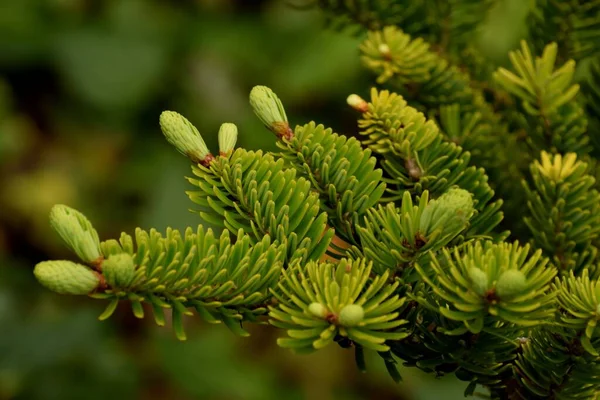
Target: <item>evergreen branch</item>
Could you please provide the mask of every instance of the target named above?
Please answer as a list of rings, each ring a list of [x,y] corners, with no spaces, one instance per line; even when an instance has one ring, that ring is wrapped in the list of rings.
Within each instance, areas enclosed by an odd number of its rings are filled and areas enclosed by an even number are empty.
[[[390,195],[386,200],[393,201],[400,200],[407,189],[414,195],[419,195],[427,189],[431,197],[435,198],[442,195],[453,186],[457,186],[473,194],[473,198],[477,214],[471,219],[471,224],[466,233],[466,237],[471,237],[488,234],[502,221],[501,200],[491,202],[494,192],[490,187],[484,170],[469,166],[470,154],[454,144],[445,141],[439,133],[437,126],[411,107],[397,94],[372,89],[370,102],[353,102],[355,108],[363,111],[362,118],[359,122],[362,135],[367,136],[365,143],[372,149],[383,156],[382,166],[387,173],[388,191]]]
[[[557,53],[557,44],[553,43],[546,46],[542,55],[534,60],[526,42],[522,41],[520,51],[510,52],[510,58],[513,66],[517,71],[517,75],[501,67],[493,76],[507,91],[520,98],[523,112],[528,117],[525,122],[531,146],[538,151],[545,149],[559,153],[574,152],[584,155],[590,151],[589,140],[586,134],[587,122],[582,107],[572,101],[579,90],[579,85],[571,83],[575,68],[575,63],[572,59],[558,69],[554,69]]]
[[[381,84],[389,82],[404,96],[410,100],[414,100],[425,107],[436,107],[442,104],[460,103],[465,104],[472,104],[473,94],[468,76],[452,65],[448,61],[431,50],[429,44],[421,38],[413,39],[401,30],[393,26],[388,26],[379,31],[369,32],[368,38],[361,44],[362,60],[364,65],[378,75],[377,82]]]
[[[504,243],[494,244],[477,242],[476,244],[468,243],[461,252],[443,249],[441,259],[431,254],[432,261],[429,265],[416,264],[415,268],[423,280],[432,289],[435,296],[428,298],[417,296],[418,300],[437,310],[442,315],[451,320],[462,322],[467,330],[475,334],[485,331],[492,332],[501,332],[507,324],[529,327],[544,324],[555,313],[554,300],[557,294],[550,291],[550,283],[556,274],[556,270],[546,267],[548,260],[541,257],[541,250],[528,257],[530,247]]]
[[[208,150],[198,130],[184,117],[174,112],[164,112],[161,116],[161,128],[168,141],[197,164],[191,167],[197,179],[187,178],[198,190],[186,192],[190,199],[201,206],[200,216],[206,221],[217,226],[222,226],[234,232],[240,230],[250,234],[254,241],[260,241],[266,234],[285,245],[288,262],[298,257],[304,260],[318,259],[324,254],[335,232],[326,228],[327,215],[320,212],[319,196],[311,192],[310,182],[303,178],[296,179],[296,170],[284,168],[283,160],[275,161],[272,155],[238,149],[232,154],[238,133],[234,124],[223,124],[218,135],[220,151],[216,159]],[[254,92],[259,91],[264,95],[251,98],[255,110],[260,110],[259,117],[266,126],[282,137],[292,134],[281,101],[267,87],[256,87]]]
[[[557,155],[551,156],[545,152],[541,152],[541,162],[536,160],[531,166],[532,186],[523,180],[529,213],[524,219],[536,245],[543,250],[545,255],[550,258],[561,274],[568,274],[571,269],[579,275],[584,268],[590,268],[597,255],[597,250],[591,243],[600,235],[600,194],[594,187],[595,179],[587,173],[588,167],[586,163],[579,161],[574,153],[570,153],[565,156]]]
[[[316,0],[316,4],[323,10],[327,18],[329,25],[336,28],[345,28],[357,26],[371,30],[380,29],[384,26],[391,25],[402,25],[408,31],[413,33],[422,32],[427,27],[432,25],[432,21],[428,18],[426,3],[422,1],[376,0],[355,0],[351,1],[341,0]]]
[[[597,357],[586,354],[579,341],[572,330],[553,329],[536,331],[523,343],[523,350],[514,364],[515,384],[504,391],[505,396],[513,398],[536,399],[590,399],[595,398],[600,381],[600,364]]]
[[[533,4],[529,13],[528,24],[530,39],[536,51],[541,51],[548,42],[557,40],[561,45],[561,53],[558,58],[563,61],[572,58],[579,60],[597,54],[600,50],[599,32],[600,28],[600,0],[536,0]]]
[[[597,157],[600,153],[600,135],[597,133],[600,132],[600,56],[597,56],[590,64],[588,78],[583,82],[582,89],[583,95],[585,102],[585,107],[586,115],[588,116],[589,126],[588,130],[591,143],[594,148],[593,154]]]
[[[298,265],[283,272],[283,277],[277,290],[272,291],[279,304],[270,308],[271,324],[288,331],[289,338],[279,338],[278,345],[300,352],[310,352],[324,347],[340,337],[349,339],[356,345],[381,352],[387,352],[389,348],[385,341],[400,340],[407,336],[407,332],[399,327],[407,322],[398,318],[405,299],[394,294],[399,283],[388,284],[388,273],[370,278],[371,264],[362,259],[352,260],[343,259],[337,264],[310,262],[304,266]]]
[[[320,210],[321,205],[318,195],[311,191],[311,183],[305,178],[296,178],[296,169],[285,169],[283,159],[275,160],[272,155],[238,149],[229,157],[218,157],[207,167],[196,165],[192,167],[195,177],[187,180],[198,189],[186,192],[190,199],[202,207],[200,214],[205,221],[236,231],[241,229],[252,237],[254,241],[260,241],[265,234],[286,245],[288,262],[298,257],[304,260],[318,260],[325,252],[335,232],[326,226],[328,215]]]
[[[329,223],[335,230],[337,236],[350,243],[356,243],[357,238],[354,226],[358,223],[360,217],[368,209],[378,203],[385,190],[385,184],[381,182],[382,171],[376,168],[376,159],[371,156],[371,151],[362,148],[360,142],[355,139],[333,133],[332,130],[312,122],[302,126],[297,126],[294,132],[284,137],[280,136],[277,145],[282,151],[281,156],[288,161],[289,165],[309,181],[321,200],[321,208],[329,217]],[[271,108],[283,108],[277,96],[269,89],[258,91],[254,89],[251,94],[251,104],[262,102],[265,106],[264,110],[254,106],[255,113],[262,119],[267,119],[270,126],[281,126],[288,123],[280,117],[266,118],[269,100],[271,98]]]
[[[505,332],[508,337],[488,332],[483,332],[476,334],[469,332],[463,325],[428,310],[421,309],[416,315],[416,320],[411,319],[410,324],[416,326],[411,336],[402,341],[390,343],[392,353],[404,361],[406,366],[414,366],[426,372],[441,376],[453,372],[458,379],[469,383],[465,390],[465,396],[473,395],[476,385],[483,385],[495,391],[502,388],[504,379],[512,376],[511,363],[516,357],[516,352],[519,348],[521,341],[511,339],[517,335],[505,327]]]
[[[577,336],[581,344],[586,351],[593,356],[597,357],[600,355],[592,342],[600,342],[600,330],[597,324],[600,317],[600,281],[597,280],[591,281],[587,269],[582,272],[581,276],[576,277],[571,270],[568,277],[556,281],[555,286],[555,290],[559,291],[558,301],[560,308],[560,313],[559,320],[564,326],[577,332]]]
[[[466,72],[435,51],[421,38],[413,39],[397,27],[387,27],[380,31],[371,32],[361,46],[363,64],[378,75],[377,81],[391,86],[407,99],[410,104],[427,111],[429,116],[440,117],[450,107],[459,106],[460,120],[466,120],[473,115],[478,115],[480,125],[489,127],[475,132],[483,136],[476,139],[472,136],[463,143],[457,142],[472,151],[476,142],[485,142],[489,150],[485,152],[476,151],[472,154],[475,164],[485,168],[490,178],[489,183],[505,202],[504,209],[508,212],[517,212],[524,200],[520,194],[518,185],[528,164],[527,149],[522,146],[517,135],[509,134],[506,123],[501,120],[502,115],[494,109],[499,106],[487,103],[484,91],[491,95],[502,107],[506,94],[494,87],[473,81]],[[520,226],[509,226],[520,231]],[[488,72],[479,71],[480,75]]]
[[[496,2],[496,0],[448,0],[450,28],[450,40],[453,48],[461,48],[470,42],[473,36],[486,18],[490,10]]]
[[[54,291],[71,294],[88,294],[95,298],[111,300],[100,319],[106,319],[114,312],[119,301],[124,300],[130,302],[135,317],[144,318],[143,302],[151,304],[157,325],[165,325],[164,309],[172,309],[174,330],[178,338],[182,340],[186,338],[183,328],[183,315],[193,315],[189,308],[193,308],[207,321],[213,323],[223,322],[236,333],[247,335],[240,324],[243,320],[255,321],[257,316],[266,312],[265,304],[270,298],[269,290],[276,285],[283,266],[285,248],[282,244],[272,243],[269,236],[265,236],[257,243],[253,245],[251,238],[240,230],[233,244],[228,230],[224,230],[220,237],[216,237],[211,230],[199,226],[195,234],[190,227],[182,234],[176,230],[168,229],[164,236],[155,230],[147,232],[137,228],[135,235],[135,243],[130,235],[123,233],[118,241],[113,239],[101,243],[98,248],[101,252],[101,257],[92,263],[93,271],[84,266],[67,261],[49,261],[38,263],[34,272],[40,283]],[[72,230],[68,244],[75,252],[87,239],[87,230],[81,229],[77,231]],[[64,216],[54,220],[57,231],[70,227],[75,210],[68,209]]]
[[[361,239],[362,251],[368,259],[373,260],[375,273],[382,274],[389,270],[395,276],[401,277],[403,282],[416,282],[418,277],[413,268],[413,264],[424,255],[430,252],[436,252],[448,244],[464,230],[474,212],[473,201],[470,193],[461,189],[451,189],[436,200],[429,201],[427,190],[423,193],[417,205],[413,205],[412,199],[408,190],[404,193],[401,209],[397,210],[393,203],[388,203],[385,207],[381,206],[377,209],[370,210],[365,218],[364,227],[359,227],[358,231]]]

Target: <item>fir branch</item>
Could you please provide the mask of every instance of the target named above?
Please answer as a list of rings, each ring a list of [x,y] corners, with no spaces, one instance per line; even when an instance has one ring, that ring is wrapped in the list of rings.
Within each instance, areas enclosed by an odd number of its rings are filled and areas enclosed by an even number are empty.
[[[432,254],[432,262],[427,265],[415,264],[416,269],[425,283],[431,287],[435,296],[428,298],[417,295],[418,300],[435,309],[446,318],[464,323],[467,330],[475,334],[482,332],[502,332],[506,324],[514,324],[527,327],[543,325],[554,313],[554,299],[558,293],[550,291],[550,283],[556,274],[554,269],[545,267],[549,260],[541,257],[541,250],[528,257],[529,247],[503,243],[495,244],[477,242],[476,244],[468,243],[460,253],[457,248],[452,252],[444,248],[441,259]]]
[[[541,152],[541,162],[536,160],[531,166],[532,185],[523,180],[523,185],[527,198],[529,213],[524,219],[535,243],[553,263],[561,274],[568,274],[570,270],[575,270],[578,275],[584,268],[591,268],[591,264],[595,259],[598,251],[591,243],[600,235],[600,194],[594,187],[595,179],[587,173],[588,167],[586,163],[579,161],[573,152],[564,156],[558,155],[552,156],[545,152]]]
[[[590,62],[588,77],[584,81],[582,85],[582,89],[586,113],[589,123],[588,131],[591,143],[594,147],[593,154],[596,158],[600,155],[600,74],[600,55]]]
[[[535,151],[546,150],[563,153],[572,152],[579,154],[586,154],[590,152],[589,137],[585,134],[587,127],[587,122],[582,107],[572,101],[579,90],[579,85],[571,83],[575,68],[575,63],[572,59],[558,69],[554,69],[558,48],[555,42],[546,46],[542,55],[534,60],[526,42],[522,41],[520,51],[510,52],[510,58],[517,75],[501,67],[493,76],[507,91],[521,99],[522,113],[528,117],[521,121],[527,132],[530,144]]]
[[[382,171],[376,168],[376,159],[370,155],[372,151],[363,149],[357,139],[335,134],[332,130],[312,122],[302,126],[297,126],[293,133],[286,136],[279,136],[278,146],[282,151],[281,155],[295,170],[309,181],[321,200],[321,208],[329,217],[329,223],[335,230],[338,237],[353,245],[357,239],[354,227],[366,210],[378,203],[385,190],[385,184],[381,182]],[[251,96],[251,105],[261,101],[273,109],[283,109],[279,99],[270,89],[266,91],[252,91]],[[265,113],[261,109],[253,107],[259,118],[264,118]],[[283,118],[276,118],[275,125]]]
[[[502,396],[510,398],[537,399],[590,399],[595,398],[600,382],[600,364],[597,357],[586,354],[579,341],[572,330],[548,329],[533,332],[531,336],[526,339],[523,345],[523,350],[514,364],[515,384],[498,393]]]
[[[600,30],[600,1],[596,0],[536,0],[532,4],[528,19],[528,24],[530,39],[536,51],[541,51],[548,42],[557,40],[561,45],[561,51],[558,58],[563,62],[571,58],[578,60],[597,54],[600,50],[599,34]]]
[[[51,261],[38,263],[34,272],[40,283],[59,293],[88,294],[95,298],[111,300],[100,319],[107,319],[114,311],[119,301],[124,300],[129,302],[136,317],[144,318],[143,302],[149,303],[152,307],[156,323],[161,326],[165,324],[164,309],[171,309],[173,314],[173,328],[178,338],[182,340],[186,338],[183,328],[183,315],[192,315],[190,308],[194,309],[207,321],[213,323],[223,322],[236,333],[247,335],[239,323],[245,320],[256,320],[257,316],[266,312],[265,304],[270,298],[269,289],[276,285],[285,260],[285,248],[282,244],[272,243],[268,234],[254,244],[250,237],[240,230],[233,244],[229,231],[224,230],[219,238],[212,231],[199,226],[195,233],[188,227],[183,235],[177,230],[167,229],[165,236],[154,230],[147,232],[137,228],[134,240],[130,235],[123,233],[118,241],[113,239],[101,243],[101,260],[92,263],[97,272],[90,271],[85,266],[65,261]],[[74,234],[68,243],[85,241],[85,234]],[[55,223],[59,230],[70,223],[67,217]]]
[[[283,278],[278,287],[273,293],[279,304],[270,308],[271,324],[286,330],[290,338],[279,338],[278,345],[302,352],[312,351],[322,348],[331,343],[339,336],[350,339],[356,345],[381,352],[389,351],[388,340],[400,340],[407,336],[405,329],[396,329],[407,322],[398,317],[405,300],[394,293],[399,283],[388,284],[388,273],[370,278],[371,264],[359,259],[354,261],[343,259],[336,265],[328,263],[322,264],[311,262],[303,266],[299,265],[283,272]]]
[[[517,212],[524,200],[520,194],[518,183],[526,170],[529,161],[527,150],[520,142],[519,136],[508,132],[508,125],[502,121],[502,115],[485,99],[484,90],[501,104],[506,95],[493,86],[481,84],[472,80],[466,71],[451,63],[448,58],[432,50],[429,44],[421,38],[412,38],[396,27],[391,26],[375,32],[371,32],[361,46],[363,64],[378,75],[377,81],[391,86],[411,104],[418,108],[427,110],[429,116],[439,118],[444,107],[459,105],[460,120],[477,114],[480,118],[480,124],[490,128],[476,131],[483,136],[476,140],[472,135],[464,144],[469,151],[478,140],[487,143],[486,152],[475,151],[473,155],[475,165],[485,168],[490,178],[489,183],[505,202],[504,209],[508,212]],[[509,226],[520,230],[519,226]]]
[[[368,38],[361,44],[362,60],[364,65],[378,75],[377,82],[381,84],[389,81],[404,96],[411,100],[415,100],[425,107],[456,103],[472,104],[473,94],[468,76],[454,66],[450,65],[448,61],[431,50],[429,44],[421,38],[413,39],[401,30],[393,26],[388,26],[379,31],[369,32]]]
[[[426,2],[420,0],[408,2],[393,0],[355,0],[351,1],[341,0],[316,0],[315,2],[324,12],[329,26],[339,29],[355,29],[356,26],[371,30],[380,29],[384,26],[391,25],[402,25],[408,31],[413,33],[422,32],[428,27],[432,25],[432,21],[427,14]]]
[[[358,229],[361,239],[362,251],[368,259],[373,260],[375,273],[381,274],[390,270],[394,276],[400,277],[403,282],[416,282],[418,277],[413,268],[415,263],[428,252],[435,252],[447,245],[464,230],[474,212],[473,201],[470,193],[461,189],[451,189],[436,200],[428,201],[428,191],[423,192],[417,205],[413,205],[412,199],[408,190],[404,193],[401,209],[396,209],[393,203],[369,211],[363,225]]]
[[[477,211],[466,234],[466,238],[488,234],[502,221],[501,200],[492,202],[494,192],[490,187],[484,170],[469,166],[470,155],[454,144],[444,140],[435,124],[425,119],[423,115],[412,108],[397,94],[372,89],[370,102],[364,102],[362,118],[359,122],[362,135],[367,136],[365,143],[372,149],[383,156],[382,166],[387,173],[388,191],[390,195],[384,200],[397,201],[402,198],[406,189],[414,195],[419,195],[427,189],[431,197],[436,198],[455,185],[473,194],[474,204]]]
[[[254,241],[259,241],[266,235],[286,245],[288,262],[298,257],[304,260],[318,260],[324,253],[329,245],[334,232],[326,227],[328,215],[320,210],[321,204],[318,195],[311,191],[311,183],[303,177],[296,179],[296,169],[286,169],[282,158],[276,161],[272,155],[238,149],[229,157],[217,157],[207,168],[199,164],[192,167],[195,177],[187,180],[198,189],[186,192],[190,199],[201,206],[200,216],[206,221],[236,231],[241,229],[251,235]]]

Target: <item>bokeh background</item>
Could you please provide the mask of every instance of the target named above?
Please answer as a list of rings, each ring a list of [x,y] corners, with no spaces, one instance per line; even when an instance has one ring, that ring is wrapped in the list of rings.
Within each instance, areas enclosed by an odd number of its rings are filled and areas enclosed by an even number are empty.
[[[274,345],[278,333],[268,327],[251,327],[251,339],[238,339],[225,328],[189,319],[188,342],[178,342],[167,328],[158,328],[150,320],[135,320],[126,304],[107,322],[96,321],[105,304],[90,299],[56,296],[35,283],[32,267],[41,260],[72,257],[47,225],[51,205],[60,202],[82,210],[93,222],[104,240],[136,227],[181,228],[201,222],[185,194],[189,164],[163,140],[157,122],[162,109],[178,110],[196,124],[211,148],[216,149],[216,133],[221,122],[235,122],[240,128],[239,145],[254,149],[274,149],[274,139],[252,114],[246,98],[252,86],[262,84],[272,87],[284,101],[291,122],[304,123],[313,119],[351,135],[355,130],[355,116],[344,104],[348,93],[366,94],[372,79],[360,67],[357,47],[362,36],[331,31],[316,8],[296,7],[285,1],[231,0],[0,0],[0,400],[11,399],[324,399],[461,399],[465,385],[450,378],[437,379],[403,368],[404,383],[395,386],[376,357],[369,358],[369,374],[357,373],[352,353],[333,346],[310,356],[297,356]],[[502,62],[524,27],[522,1],[505,1],[498,7],[477,39],[489,55]]]

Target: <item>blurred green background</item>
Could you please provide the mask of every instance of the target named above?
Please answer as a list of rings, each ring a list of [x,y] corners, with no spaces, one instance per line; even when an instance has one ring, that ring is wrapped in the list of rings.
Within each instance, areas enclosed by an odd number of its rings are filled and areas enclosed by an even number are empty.
[[[298,10],[283,1],[205,0],[188,1],[128,0],[0,0],[0,399],[384,399],[461,399],[465,385],[450,378],[437,379],[403,368],[404,383],[395,386],[376,357],[371,358],[369,374],[357,373],[352,353],[333,346],[310,356],[296,356],[274,345],[278,333],[268,327],[251,327],[252,338],[238,339],[221,326],[210,326],[189,318],[188,342],[177,342],[168,328],[158,328],[150,321],[134,319],[126,305],[107,323],[95,320],[103,308],[102,301],[56,296],[35,283],[31,269],[38,261],[71,257],[48,226],[48,211],[55,202],[81,209],[95,224],[102,238],[114,237],[137,226],[158,228],[194,226],[200,222],[185,194],[189,163],[164,142],[157,123],[161,110],[173,109],[187,116],[203,134],[210,147],[216,150],[216,133],[221,122],[235,122],[240,128],[239,146],[274,149],[274,139],[252,114],[246,99],[252,86],[262,84],[272,87],[284,101],[292,123],[302,123],[313,119],[331,126],[338,132],[353,134],[356,116],[344,105],[348,93],[367,93],[372,78],[360,69],[357,46],[361,38],[327,30],[317,9]],[[479,39],[492,56],[501,59],[519,35],[518,22],[524,16],[517,1],[503,3]]]

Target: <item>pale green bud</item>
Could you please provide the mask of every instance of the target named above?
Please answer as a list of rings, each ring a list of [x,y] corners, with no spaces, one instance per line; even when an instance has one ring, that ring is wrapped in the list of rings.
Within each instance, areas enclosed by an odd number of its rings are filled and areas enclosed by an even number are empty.
[[[391,58],[391,50],[389,46],[385,43],[382,43],[378,45],[378,50],[383,57],[387,59]]]
[[[357,325],[363,320],[364,316],[364,310],[362,306],[354,304],[349,305],[345,305],[340,312],[338,320],[341,325],[347,327],[352,327]]]
[[[168,142],[176,148],[180,152],[188,157],[195,163],[208,163],[214,158],[210,152],[198,130],[183,116],[176,112],[172,111],[163,111],[160,116],[160,123],[161,129]]]
[[[55,292],[60,294],[83,295],[91,293],[101,284],[100,275],[83,265],[68,261],[60,260],[62,261],[46,261],[38,263],[34,269],[34,274],[37,279],[42,285]]]
[[[347,97],[347,104],[351,106],[354,109],[363,113],[364,113],[369,110],[368,109],[368,104],[364,99],[359,96],[355,94],[352,94]]]
[[[309,305],[308,309],[310,313],[314,316],[318,318],[325,319],[329,313],[326,307],[322,305],[323,304],[316,302],[314,302]]]
[[[91,263],[98,260],[101,256],[99,236],[89,220],[81,213],[74,209],[64,205],[56,205],[51,209],[50,216],[50,223],[52,227],[69,247],[75,252],[82,261]]]
[[[452,188],[437,199],[430,202],[425,208],[421,216],[420,225],[419,230],[427,235],[439,228],[449,231],[453,229],[462,229],[466,224],[474,212],[474,205],[472,196],[468,191],[458,188]]]
[[[522,293],[526,287],[526,278],[523,272],[515,269],[511,269],[502,273],[499,278],[496,284],[496,294],[501,298],[508,298]]]
[[[102,272],[108,284],[114,287],[128,287],[132,283],[135,276],[135,268],[134,261],[131,255],[127,253],[123,253],[119,254],[115,254],[108,257],[102,264]]]
[[[232,123],[223,123],[219,129],[218,138],[219,147],[220,155],[225,157],[230,155],[234,148],[236,143],[238,134],[238,130],[236,125]]]
[[[468,273],[469,278],[473,286],[473,290],[478,294],[483,296],[488,289],[488,277],[484,271],[475,267],[471,267],[473,268],[469,268]]]
[[[266,127],[273,132],[280,138],[284,138],[290,140],[293,136],[293,132],[289,125],[285,110],[278,96],[269,88],[265,86],[256,86],[251,90],[250,97],[250,104],[257,116]]]

